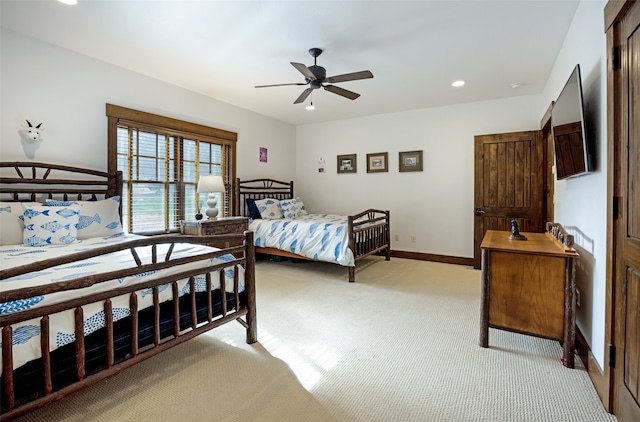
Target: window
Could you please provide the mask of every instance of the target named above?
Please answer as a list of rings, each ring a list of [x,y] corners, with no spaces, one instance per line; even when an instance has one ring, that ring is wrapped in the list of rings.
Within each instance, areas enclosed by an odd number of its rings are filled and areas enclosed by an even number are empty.
[[[225,182],[226,192],[218,194],[218,207],[222,216],[232,214],[231,185],[235,177],[235,145],[238,134],[213,128],[115,106],[107,104],[107,113],[109,124],[109,171],[119,170],[123,172],[122,214],[124,227],[131,233],[158,233],[179,231],[179,220],[192,219],[206,204],[207,193],[196,193],[199,176],[209,174],[222,175]]]

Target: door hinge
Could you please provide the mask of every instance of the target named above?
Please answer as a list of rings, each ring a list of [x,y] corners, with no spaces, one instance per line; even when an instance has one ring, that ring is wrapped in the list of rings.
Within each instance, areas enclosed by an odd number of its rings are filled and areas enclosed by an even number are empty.
[[[614,46],[613,48],[612,46],[611,57],[611,64],[612,70],[616,70],[620,69],[621,65],[620,61],[621,61],[620,53],[620,49],[618,46]]]
[[[615,345],[611,344],[609,344],[609,348],[608,365],[610,367],[615,368],[616,353],[616,349]]]
[[[613,220],[618,219],[619,207],[619,197],[615,196],[613,197],[612,198],[612,218],[615,219]]]

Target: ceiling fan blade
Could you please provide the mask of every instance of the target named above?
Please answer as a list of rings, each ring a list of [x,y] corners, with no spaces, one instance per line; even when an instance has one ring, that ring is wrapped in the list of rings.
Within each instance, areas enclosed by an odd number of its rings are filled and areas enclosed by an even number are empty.
[[[305,100],[311,93],[314,89],[312,88],[307,88],[307,89],[303,91],[301,95],[294,101],[294,104],[296,104],[304,102]]]
[[[325,80],[325,82],[330,83],[334,83],[348,81],[364,79],[373,78],[373,74],[369,70],[364,71],[356,72],[328,77]]]
[[[333,93],[336,94],[340,95],[349,99],[354,100],[356,99],[361,95],[356,93],[333,85],[326,85],[328,86],[324,86],[324,89]]]
[[[295,68],[307,78],[311,80],[315,80],[316,78],[314,74],[303,64],[300,63],[290,62]]]
[[[277,84],[267,85],[255,86],[255,88],[272,87],[280,86],[299,85],[306,85],[309,83],[287,83],[283,84]]]

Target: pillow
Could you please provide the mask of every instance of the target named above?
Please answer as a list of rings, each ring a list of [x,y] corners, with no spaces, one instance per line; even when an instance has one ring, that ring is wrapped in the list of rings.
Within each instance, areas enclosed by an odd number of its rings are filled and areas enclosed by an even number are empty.
[[[302,216],[303,215],[308,215],[308,213],[302,200],[298,197],[296,197],[294,201],[296,202]]]
[[[58,201],[49,199],[45,201],[47,206],[57,206],[75,204],[80,204],[82,207],[79,218],[78,227],[78,239],[86,239],[98,237],[107,237],[112,235],[119,234],[123,232],[122,226],[120,222],[120,195],[102,200],[94,201]]]
[[[262,219],[278,219],[283,218],[283,214],[279,200],[271,198],[267,198],[255,201],[256,206],[257,206]]]
[[[23,233],[23,243],[27,246],[44,246],[50,244],[67,245],[77,241],[77,227],[82,206],[77,204],[72,204],[65,206],[23,205],[24,228]]]
[[[252,198],[247,198],[246,200],[247,208],[249,212],[249,214],[252,219],[261,219],[260,211],[259,211],[257,206],[255,202],[256,202],[256,200]]]
[[[23,222],[20,218],[23,212],[23,208],[22,205],[42,205],[36,202],[0,202],[0,245],[18,245],[23,243]]]
[[[297,197],[293,199],[280,200],[280,204],[284,218],[294,218],[298,217],[302,215],[306,215],[307,213],[304,207],[304,205],[301,199]]]

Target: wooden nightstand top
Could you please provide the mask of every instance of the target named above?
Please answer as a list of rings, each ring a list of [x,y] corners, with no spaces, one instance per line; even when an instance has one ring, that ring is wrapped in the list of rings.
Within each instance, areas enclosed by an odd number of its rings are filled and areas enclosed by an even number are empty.
[[[189,235],[210,235],[233,234],[243,233],[244,231],[248,229],[248,217],[236,216],[230,216],[228,217],[222,217],[215,219],[191,220],[181,220],[180,223],[181,233]]]
[[[248,217],[238,216],[229,216],[225,217],[219,217],[215,219],[207,219],[205,218],[201,220],[181,220],[181,223],[198,224],[223,224],[231,222],[248,221]]]

